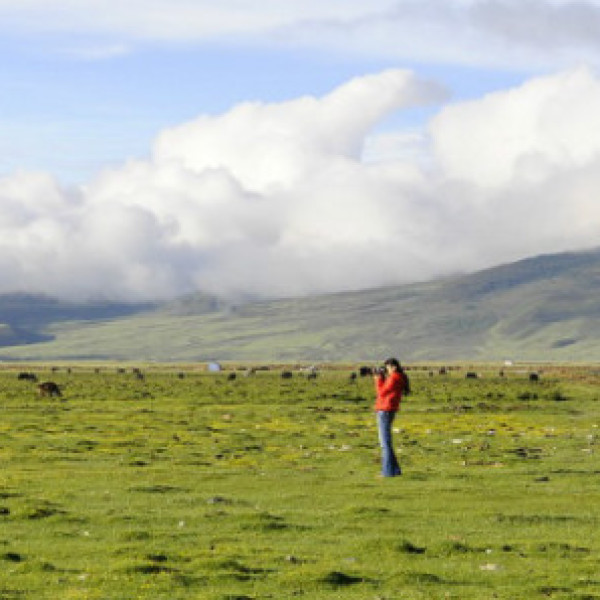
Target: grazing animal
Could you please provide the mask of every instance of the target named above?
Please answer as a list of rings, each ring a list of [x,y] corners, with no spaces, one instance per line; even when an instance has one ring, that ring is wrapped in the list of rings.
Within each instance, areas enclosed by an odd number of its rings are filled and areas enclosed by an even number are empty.
[[[538,382],[540,378],[538,373],[533,372],[529,374],[529,381],[532,382]]]
[[[37,377],[34,373],[26,372],[20,372],[18,375],[18,380],[22,380],[35,382],[37,381]]]
[[[467,380],[468,379],[478,379],[479,377],[477,373],[473,372],[467,372],[465,376]]]
[[[185,378],[185,374],[183,372],[179,372],[177,375],[177,376],[179,379],[183,379]]]
[[[312,380],[316,380],[318,375],[317,371],[310,371],[307,375],[307,379]]]
[[[57,384],[51,381],[46,382],[40,383],[37,387],[39,396],[48,396],[52,397],[57,396],[63,396]]]
[[[371,367],[365,366],[361,366],[359,369],[359,375],[362,377],[368,376],[373,374],[373,370]]]
[[[351,372],[349,377],[349,381],[352,382],[356,382],[357,378],[357,373],[355,372]]]
[[[291,371],[282,371],[281,374],[281,378],[284,379],[291,379],[293,375]]]
[[[439,375],[445,375],[447,374],[447,370],[446,367],[441,367],[439,370]]]
[[[236,380],[237,376],[236,373],[232,372],[233,373],[229,373],[227,379],[228,381],[232,381]]]

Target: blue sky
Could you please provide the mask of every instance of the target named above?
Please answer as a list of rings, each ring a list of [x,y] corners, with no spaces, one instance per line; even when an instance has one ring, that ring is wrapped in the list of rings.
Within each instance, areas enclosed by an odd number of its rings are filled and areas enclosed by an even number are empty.
[[[382,65],[335,59],[283,49],[275,52],[253,47],[235,48],[210,44],[161,45],[148,43],[126,55],[98,60],[85,60],[57,55],[39,48],[30,48],[21,40],[10,40],[0,49],[5,59],[5,92],[0,103],[5,140],[16,135],[25,140],[20,162],[7,151],[2,157],[2,171],[6,174],[15,167],[48,169],[67,181],[83,181],[106,163],[113,164],[133,155],[142,156],[148,153],[151,142],[161,129],[203,114],[218,114],[243,101],[254,100],[276,102],[308,94],[322,95],[356,74],[379,70]],[[56,40],[52,39],[45,44],[55,49]],[[56,156],[55,147],[63,149],[61,156]]]
[[[0,98],[0,231],[3,235],[2,291],[46,291],[84,297],[103,295],[122,298],[168,296],[200,289],[222,294],[293,295],[405,282],[476,269],[538,253],[590,247],[599,232],[594,169],[600,150],[600,133],[594,130],[600,54],[600,3],[596,0],[373,0],[291,1],[117,0],[0,0],[0,40],[2,91]],[[500,227],[536,209],[557,216],[533,231],[521,226],[516,238],[508,239]],[[258,278],[238,266],[240,254],[270,268]],[[226,245],[216,233],[215,197],[228,225]],[[406,255],[411,266],[399,272],[381,256]],[[119,252],[119,261],[93,236],[101,230]],[[339,220],[337,232],[306,218]],[[400,225],[391,226],[372,212],[392,215]],[[360,271],[350,266],[368,261],[379,269]],[[76,258],[68,249],[81,242]],[[144,237],[135,224],[147,224]],[[565,233],[565,218],[575,225]]]
[[[323,41],[286,44],[275,32],[264,34],[261,24],[238,39],[226,29],[213,35],[184,33],[164,39],[160,31],[142,35],[136,28],[134,6],[130,14],[131,24],[122,31],[107,24],[96,27],[85,19],[81,24],[71,2],[49,3],[54,13],[64,12],[65,21],[42,30],[46,10],[43,2],[31,2],[31,10],[19,9],[19,2],[0,3],[0,13],[16,14],[17,30],[5,31],[0,40],[3,66],[3,93],[0,101],[1,139],[19,138],[18,153],[11,144],[0,156],[0,174],[7,174],[17,168],[49,170],[66,183],[82,182],[104,167],[132,156],[145,156],[154,137],[163,128],[203,114],[220,114],[238,103],[250,100],[277,102],[305,95],[322,96],[350,78],[394,67],[413,69],[425,78],[433,78],[448,88],[449,100],[465,99],[517,84],[545,68],[530,64],[498,65],[477,64],[445,58],[443,46],[434,57],[411,56],[410,50],[399,53],[374,41],[374,50],[347,51],[344,47],[327,48]],[[431,109],[391,115],[380,127],[421,125]],[[176,15],[179,6],[185,19],[186,5],[202,6],[203,2],[155,2],[158,10]],[[80,3],[84,12],[86,4],[108,11],[118,3],[109,1]],[[372,2],[354,2],[356,12],[371,14]],[[401,10],[402,2],[379,2],[382,8]],[[241,2],[248,15],[261,3]],[[282,17],[281,27],[294,27],[293,9],[288,22]],[[345,16],[343,2],[337,10],[340,20]],[[321,12],[315,7],[304,18],[314,13],[316,20]],[[223,3],[223,18],[227,17],[227,3]]]
[[[250,45],[240,47],[210,43],[163,44],[147,42],[122,55],[94,58],[64,55],[60,49],[68,41],[54,35],[40,41],[28,35],[21,38],[5,39],[0,47],[4,64],[4,93],[0,99],[1,135],[8,147],[1,155],[0,172],[5,175],[16,169],[40,169],[50,171],[65,183],[81,183],[107,165],[114,165],[132,156],[146,156],[155,136],[164,128],[203,114],[219,114],[244,101],[279,102],[306,95],[322,96],[351,78],[393,67],[411,68],[425,77],[435,79],[447,88],[449,99],[456,100],[475,97],[522,82],[528,74],[518,70],[495,69],[458,65],[416,63],[410,60],[377,59],[286,48],[269,49]],[[421,126],[435,108],[428,107],[399,112],[382,121],[378,129]],[[15,153],[12,141],[19,138],[19,152]]]

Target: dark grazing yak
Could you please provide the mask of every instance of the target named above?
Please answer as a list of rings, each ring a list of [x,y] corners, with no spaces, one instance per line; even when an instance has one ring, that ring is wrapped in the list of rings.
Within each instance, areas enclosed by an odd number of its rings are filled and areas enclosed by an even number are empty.
[[[51,381],[40,383],[37,387],[39,396],[42,397],[47,396],[52,397],[56,396],[60,397],[62,394],[59,387],[56,383]]]

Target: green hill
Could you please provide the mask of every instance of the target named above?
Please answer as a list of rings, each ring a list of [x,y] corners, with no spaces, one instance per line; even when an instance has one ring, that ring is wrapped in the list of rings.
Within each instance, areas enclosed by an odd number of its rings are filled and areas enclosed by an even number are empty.
[[[27,330],[31,339],[0,348],[0,357],[6,360],[108,359],[174,361],[234,360],[239,361],[308,361],[375,360],[394,354],[406,361],[427,360],[528,360],[595,361],[600,359],[600,249],[592,251],[541,256],[467,275],[424,283],[292,299],[233,304],[205,295],[189,296],[164,305],[73,305],[53,304],[50,312],[39,311],[39,297],[36,320],[22,321],[0,299],[0,321],[15,329]],[[22,311],[27,314],[27,300],[21,296]]]

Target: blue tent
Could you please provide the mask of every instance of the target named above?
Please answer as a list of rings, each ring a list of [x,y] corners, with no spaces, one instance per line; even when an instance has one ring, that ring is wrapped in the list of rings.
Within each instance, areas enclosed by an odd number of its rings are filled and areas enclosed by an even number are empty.
[[[216,362],[212,362],[208,363],[207,368],[209,372],[218,372],[222,371],[222,368],[220,364]]]

